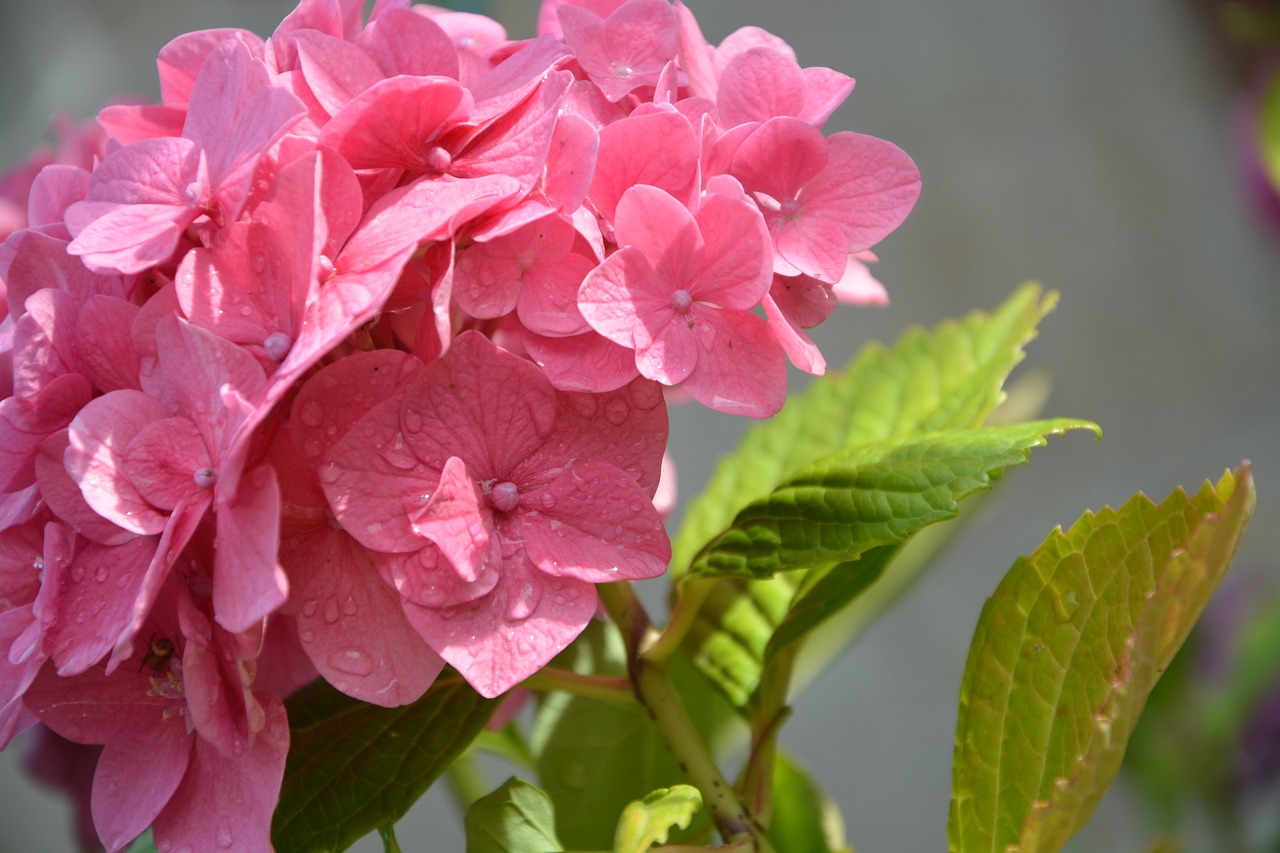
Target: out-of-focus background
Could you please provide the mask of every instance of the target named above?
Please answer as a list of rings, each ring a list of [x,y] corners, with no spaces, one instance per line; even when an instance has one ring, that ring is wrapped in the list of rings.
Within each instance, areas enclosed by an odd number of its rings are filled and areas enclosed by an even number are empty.
[[[857,77],[857,89],[826,130],[855,130],[891,139],[914,157],[923,175],[923,195],[907,223],[876,250],[893,305],[883,309],[842,308],[817,335],[832,365],[842,365],[867,338],[893,339],[903,327],[993,306],[1027,278],[1061,290],[1062,303],[1031,348],[1028,363],[1052,373],[1054,389],[1046,414],[1094,418],[1107,433],[1099,445],[1079,436],[1057,440],[1009,478],[934,570],[800,699],[782,740],[842,807],[850,840],[861,853],[943,850],[958,686],[971,633],[983,601],[1018,555],[1032,550],[1053,527],[1141,489],[1158,500],[1180,483],[1192,487],[1248,457],[1258,478],[1258,511],[1233,573],[1273,590],[1280,575],[1280,390],[1280,238],[1254,218],[1240,183],[1234,132],[1241,80],[1197,6],[1183,0],[1080,0],[1071,3],[925,0],[687,0],[713,43],[741,25],[759,25],[789,40],[804,65],[826,65]],[[293,4],[262,0],[60,0],[52,3],[0,2],[0,166],[15,165],[37,143],[56,108],[87,117],[116,92],[157,96],[153,56],[168,39],[185,30],[239,24],[266,35]],[[21,740],[0,756],[0,851],[71,850],[67,808],[20,777]],[[746,423],[691,407],[674,413],[671,443],[684,495],[694,494]],[[1121,785],[1070,848],[1077,851],[1138,851],[1146,840],[1133,798]],[[398,828],[404,850],[462,850],[461,828],[442,795],[431,793]],[[533,34],[535,0],[492,0],[487,8],[516,38]]]

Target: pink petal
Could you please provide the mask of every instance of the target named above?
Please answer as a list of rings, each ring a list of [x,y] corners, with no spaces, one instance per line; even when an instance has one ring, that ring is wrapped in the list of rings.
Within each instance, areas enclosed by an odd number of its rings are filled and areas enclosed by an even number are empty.
[[[768,291],[772,278],[772,254],[765,222],[758,210],[735,185],[733,193],[707,192],[696,214],[698,229],[702,236],[701,265],[689,290],[695,300],[731,309],[749,310],[757,305]],[[733,183],[729,177],[712,179]]]
[[[568,578],[549,579],[520,559],[505,568],[497,588],[482,598],[469,604],[437,610],[405,603],[406,616],[428,643],[480,693],[488,698],[498,696],[535,672],[574,640],[594,615],[597,600],[594,586]]]
[[[920,192],[920,175],[909,155],[891,143],[874,137],[843,131],[829,138],[829,161],[825,170],[806,186],[802,199],[804,209],[830,211],[827,215],[839,223],[848,240],[848,252],[855,252],[872,247],[896,228],[910,212]]]
[[[289,743],[289,731],[283,702],[271,694],[261,693],[256,695],[266,711],[266,724],[251,743],[243,745],[240,754],[225,755],[203,738],[195,738],[190,765],[181,784],[153,825],[156,846],[175,850],[187,846],[196,850],[260,851],[270,835],[271,819],[278,800]]]
[[[201,489],[212,487],[212,481],[202,486],[198,481],[199,472],[211,469],[211,461],[202,436],[191,421],[185,418],[163,418],[148,423],[129,442],[122,454],[124,473],[143,498],[159,509],[172,510],[178,503],[192,499]]]
[[[398,594],[379,577],[366,551],[344,533],[323,524],[308,531],[285,534],[280,558],[290,580],[291,596],[284,609],[295,616],[303,648],[330,685],[353,697],[385,707],[401,706],[418,699],[438,675],[444,663],[406,622]]]
[[[50,655],[57,665],[59,676],[74,675],[85,671],[111,653],[119,637],[130,621],[134,603],[146,569],[155,555],[155,542],[146,538],[134,538],[117,546],[108,546],[92,543],[82,546],[76,555],[73,570],[64,575],[60,607],[61,617],[48,636]]]
[[[10,397],[0,401],[0,491],[17,491],[35,483],[35,461],[39,445],[51,434],[67,426],[81,409],[91,400],[93,391],[87,380],[78,374],[66,374],[52,381],[32,400]]]
[[[190,99],[192,88],[203,64],[215,47],[229,39],[239,40],[248,47],[252,56],[262,58],[264,45],[260,37],[250,31],[233,28],[223,28],[192,32],[177,37],[161,48],[157,61],[159,72],[162,101],[167,104],[186,104]]]
[[[803,111],[806,99],[805,76],[794,58],[768,48],[753,48],[733,56],[722,72],[716,101],[722,125],[728,126],[765,121],[776,116],[797,116]]]
[[[429,166],[429,156],[435,140],[460,108],[466,109],[465,92],[456,81],[441,77],[419,78],[402,76],[382,80],[352,99],[322,130],[317,143],[335,149],[356,169],[379,168],[402,168],[424,172]]]
[[[555,392],[534,364],[502,350],[478,333],[466,332],[457,338],[446,355],[427,367],[404,396],[401,411],[401,427],[404,440],[415,456],[430,466],[442,466],[450,456],[461,456],[474,479],[485,480],[503,475],[534,451],[554,426],[557,406]]]
[[[817,346],[804,332],[798,323],[794,323],[778,306],[772,296],[766,296],[763,306],[770,327],[792,363],[799,369],[812,375],[824,375],[826,363]]]
[[[64,455],[69,443],[68,430],[64,429],[50,435],[40,446],[35,462],[36,477],[40,493],[49,509],[60,519],[71,526],[79,534],[94,542],[106,545],[118,545],[135,538],[135,534],[112,523],[93,511],[85,501],[79,486],[68,474],[63,463]]]
[[[350,42],[315,30],[302,30],[292,36],[293,45],[297,51],[299,64],[310,91],[330,116],[336,115],[343,107],[362,92],[387,76],[365,50]]]
[[[802,188],[825,168],[829,160],[827,139],[817,129],[802,121],[790,118],[773,118],[761,124],[742,141],[733,156],[731,172],[750,192],[764,192],[778,204],[797,197]]]
[[[439,76],[457,79],[459,75],[459,63],[454,39],[442,28],[439,22],[409,9],[389,9],[370,21],[359,36],[358,42],[377,62],[385,75]]]
[[[465,582],[473,584],[491,561],[491,514],[487,501],[461,459],[452,455],[445,463],[436,486],[425,506],[418,512],[409,510],[416,533],[432,541]]]
[[[277,560],[279,540],[280,492],[275,471],[268,465],[261,465],[247,473],[234,497],[216,508],[218,524],[214,568],[214,612],[218,623],[233,633],[248,630],[278,608],[288,595],[287,579]]]
[[[136,305],[113,296],[95,295],[83,305],[77,318],[74,338],[75,352],[83,373],[95,386],[104,392],[123,389],[139,389],[139,357],[133,346],[130,330],[139,310]]]
[[[133,533],[146,535],[162,532],[166,523],[166,516],[158,512],[141,495],[125,473],[124,457],[128,442],[150,422],[169,416],[162,404],[141,392],[122,390],[110,392],[90,402],[76,416],[70,424],[69,443],[64,460],[67,472],[78,482],[86,501],[98,514]]]
[[[605,462],[590,461],[578,463],[536,492],[521,495],[521,510],[512,524],[523,542],[530,562],[546,575],[572,578],[590,583],[606,583],[624,579],[634,580],[659,576],[664,572],[670,559],[670,544],[662,522],[646,491],[628,474]]]
[[[621,387],[638,375],[633,351],[628,347],[620,346],[594,331],[566,337],[544,337],[526,331],[522,339],[529,354],[557,389],[572,391],[608,391]]]
[[[665,190],[678,200],[688,199],[695,189],[698,145],[692,128],[687,119],[678,113],[658,112],[630,117],[625,121],[616,122],[601,129],[596,167],[588,197],[605,219],[612,222],[616,205],[628,189],[640,183]]]
[[[725,310],[706,313],[702,319],[697,367],[681,385],[692,397],[710,408],[727,413],[762,418],[772,416],[781,408],[786,392],[785,354],[764,319],[750,313]]]
[[[773,268],[779,275],[792,276],[799,274],[806,275],[832,283],[844,274],[848,255],[848,240],[840,224],[824,217],[822,211],[802,210],[798,216],[791,218],[771,213],[766,216],[776,251]]]
[[[167,724],[149,725],[140,720],[135,738],[108,743],[103,749],[94,775],[92,806],[95,827],[104,846],[111,852],[123,848],[152,823],[170,800],[188,769],[191,760],[193,739],[187,731],[180,715],[175,714],[176,719]]]

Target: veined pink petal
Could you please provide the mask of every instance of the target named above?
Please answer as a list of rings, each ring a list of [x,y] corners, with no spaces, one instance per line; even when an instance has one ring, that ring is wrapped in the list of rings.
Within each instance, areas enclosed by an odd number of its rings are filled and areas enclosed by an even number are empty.
[[[139,359],[131,338],[130,330],[139,310],[138,306],[117,297],[99,294],[91,297],[81,308],[77,318],[74,339],[75,353],[83,373],[96,387],[105,392],[129,388],[137,390],[139,386]]]
[[[731,172],[750,192],[766,194],[779,204],[795,199],[803,187],[826,167],[829,159],[827,139],[817,129],[798,119],[784,117],[771,119],[756,127],[738,146],[731,163]]]
[[[500,582],[489,594],[469,604],[437,610],[404,603],[406,617],[427,642],[480,693],[487,697],[498,696],[535,672],[576,638],[594,614],[597,600],[594,586],[568,578],[545,580],[537,569],[518,557],[505,565]]]
[[[580,64],[613,102],[639,86],[653,85],[665,65],[676,56],[679,36],[679,24],[672,6],[662,0],[628,0],[602,20],[593,11],[576,5],[564,5],[557,11],[566,42],[571,45]]]
[[[723,308],[749,310],[758,305],[768,291],[772,278],[772,255],[765,223],[758,210],[743,194],[731,178],[723,176],[713,179],[712,186],[720,182],[734,184],[732,191],[705,193],[696,215],[698,230],[701,235],[700,267],[688,288],[694,301],[710,303]]]
[[[244,475],[237,493],[216,507],[218,525],[214,569],[214,612],[218,623],[233,633],[248,630],[278,608],[288,595],[287,579],[277,560],[279,540],[280,492],[275,471],[268,465],[261,465]]]
[[[687,119],[678,113],[662,111],[643,115],[635,115],[601,128],[596,167],[588,197],[605,219],[612,222],[617,204],[626,191],[635,185],[647,185],[665,190],[680,202],[689,199],[694,191],[697,177],[698,147],[694,132]]]
[[[86,501],[97,513],[123,528],[137,534],[155,534],[164,529],[166,517],[142,497],[125,473],[124,455],[129,441],[149,423],[168,416],[168,412],[159,401],[138,391],[122,390],[108,393],[90,402],[76,415],[70,426],[70,441],[65,457],[66,470],[79,484]]]
[[[681,385],[692,397],[710,408],[728,413],[760,418],[770,417],[780,409],[785,399],[786,385],[785,358],[782,348],[764,320],[754,314],[729,310],[708,312],[700,318],[702,326],[698,339],[700,349],[696,368]]]
[[[0,402],[0,491],[12,492],[25,488],[35,483],[35,460],[39,445],[51,434],[67,426],[92,397],[92,389],[85,378],[77,374],[65,374],[47,384],[32,401],[12,396]]]
[[[367,52],[351,42],[314,30],[301,30],[291,37],[303,76],[312,94],[330,116],[336,115],[343,107],[361,93],[387,76]]]
[[[406,8],[386,10],[368,23],[356,41],[378,64],[385,75],[440,76],[458,79],[459,66],[456,43],[441,26],[440,22],[417,11]]]
[[[826,363],[817,346],[804,332],[800,326],[792,321],[777,305],[772,296],[765,296],[763,307],[770,327],[793,365],[809,374],[820,376],[825,373]]]
[[[118,104],[105,107],[99,112],[97,120],[109,137],[122,145],[128,145],[152,138],[181,136],[187,112],[184,106]]]
[[[465,333],[455,340],[447,356],[429,365],[404,395],[399,422],[405,442],[417,459],[441,465],[451,456],[461,457],[476,480],[487,480],[503,476],[534,450],[552,430],[556,416],[556,394],[541,372],[530,362],[500,350],[479,333]]]
[[[827,215],[840,224],[849,242],[848,252],[855,252],[872,247],[896,228],[910,212],[920,192],[920,176],[911,158],[894,144],[878,138],[850,132],[841,132],[829,138],[829,161],[825,170],[806,186],[802,201],[805,209],[831,211]]]
[[[239,40],[248,47],[252,57],[262,58],[264,45],[261,38],[250,31],[234,28],[222,28],[192,32],[178,36],[161,48],[157,60],[162,102],[171,105],[184,105],[188,103],[197,77],[203,64],[215,47],[229,39]]]
[[[566,70],[549,73],[544,81],[529,97],[470,140],[464,149],[457,154],[448,167],[449,174],[465,178],[489,175],[505,175],[518,179],[522,193],[527,193],[541,180],[560,109],[574,77]]]
[[[224,755],[214,746],[200,737],[195,737],[190,764],[181,784],[153,825],[156,845],[167,849],[224,850],[243,853],[262,850],[263,840],[270,837],[271,818],[278,800],[289,743],[289,731],[283,703],[275,696],[261,692],[256,696],[266,712],[266,724],[251,743],[244,744],[240,754]]]
[[[468,583],[474,583],[489,563],[494,562],[491,551],[497,544],[490,541],[492,537],[490,511],[485,498],[461,458],[452,455],[444,464],[439,481],[421,510],[406,508],[410,516],[415,532],[433,542],[463,580]]]
[[[430,167],[434,143],[450,121],[457,121],[469,106],[465,92],[457,81],[442,77],[419,77],[399,76],[379,81],[350,101],[322,130],[317,143],[337,150],[355,169],[396,168],[424,171]]]
[[[50,653],[61,677],[85,672],[112,652],[119,637],[130,621],[135,599],[146,569],[154,556],[156,545],[152,539],[136,537],[114,547],[93,543],[81,545],[75,556],[74,570],[64,575],[60,606],[61,616],[46,637]]]
[[[147,424],[131,438],[121,454],[125,474],[141,496],[153,506],[163,510],[172,510],[178,503],[191,500],[200,490],[212,488],[213,480],[201,483],[202,472],[213,471],[211,458],[200,432],[188,418],[158,418]]]
[[[85,501],[79,486],[68,474],[63,463],[64,455],[69,443],[68,430],[64,429],[50,435],[41,443],[35,462],[37,484],[44,502],[54,514],[81,535],[94,542],[109,545],[118,545],[135,538],[136,534],[117,526],[92,510]]]
[[[516,305],[517,312],[522,324],[528,331],[541,335],[560,337],[579,334],[591,329],[578,307],[577,299],[582,282],[597,264],[592,258],[573,252],[543,264],[526,272],[527,285],[520,290]]]
[[[121,850],[149,826],[170,800],[188,769],[192,753],[193,738],[186,730],[179,714],[176,721],[158,727],[139,720],[136,738],[109,743],[104,747],[95,771],[91,804],[95,827],[104,846],[110,851]]]
[[[526,331],[522,338],[527,351],[557,389],[569,391],[610,391],[625,385],[638,375],[633,351],[628,347],[620,346],[592,330],[580,334],[563,337],[545,337]]]
[[[725,67],[720,77],[716,101],[721,123],[726,126],[766,121],[776,116],[797,116],[803,111],[806,99],[804,74],[794,58],[770,49],[757,47],[735,55]]]
[[[575,465],[538,490],[520,497],[532,511],[519,514],[516,525],[531,563],[547,576],[572,578],[590,583],[606,583],[624,579],[640,579],[660,576],[670,560],[670,543],[650,496],[632,476],[607,463],[590,461]]]

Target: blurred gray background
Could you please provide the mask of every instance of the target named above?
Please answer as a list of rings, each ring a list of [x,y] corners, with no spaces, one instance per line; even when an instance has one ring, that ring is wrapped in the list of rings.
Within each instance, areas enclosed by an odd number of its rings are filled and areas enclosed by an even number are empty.
[[[1054,526],[1070,524],[1084,508],[1120,503],[1139,489],[1158,499],[1180,483],[1192,487],[1249,457],[1258,479],[1258,511],[1234,571],[1275,588],[1280,540],[1277,372],[1280,368],[1280,242],[1253,219],[1239,182],[1233,130],[1238,82],[1196,9],[1184,0],[1013,2],[1009,0],[688,0],[713,43],[746,23],[761,26],[791,41],[804,65],[828,65],[858,78],[857,89],[826,129],[852,129],[890,139],[913,155],[923,174],[923,195],[907,224],[877,248],[892,307],[840,310],[819,335],[830,364],[841,365],[867,338],[893,339],[903,327],[993,306],[1024,280],[1035,278],[1062,292],[1062,306],[1047,321],[1027,363],[1051,371],[1055,389],[1046,414],[1091,418],[1107,432],[1100,445],[1078,436],[1057,440],[1011,477],[929,576],[801,698],[782,739],[843,808],[850,840],[861,853],[944,850],[956,697],[971,631],[983,602],[1018,555],[1032,550]],[[215,0],[113,0],[4,3],[0,5],[0,160],[10,166],[24,157],[57,107],[87,117],[117,91],[156,96],[153,57],[166,40],[183,30],[241,24],[266,35],[292,3]],[[65,806],[25,782],[18,773],[20,742],[0,756],[0,851],[70,850]],[[694,494],[746,424],[702,409],[674,412],[671,442],[685,496]],[[1145,839],[1132,798],[1119,786],[1070,849],[1078,851],[1139,851]],[[442,797],[433,793],[400,825],[404,850],[462,850],[461,830]],[[514,37],[532,34],[535,0],[506,0],[488,5]]]

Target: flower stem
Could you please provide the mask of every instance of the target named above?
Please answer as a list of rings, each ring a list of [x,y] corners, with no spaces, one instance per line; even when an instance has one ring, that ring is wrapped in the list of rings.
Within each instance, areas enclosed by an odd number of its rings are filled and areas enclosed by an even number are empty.
[[[401,849],[396,838],[394,830],[394,824],[388,824],[378,827],[377,831],[382,840],[384,849],[384,853],[401,853]]]
[[[630,679],[582,674],[547,666],[532,675],[519,685],[519,689],[547,692],[558,691],[581,697],[616,703],[630,704],[636,702]]]
[[[704,602],[715,586],[716,580],[708,578],[695,578],[683,581],[678,585],[679,594],[670,619],[660,634],[641,651],[649,662],[660,663],[666,660],[682,643]]]
[[[597,586],[601,600],[622,632],[627,650],[629,674],[637,699],[648,713],[668,749],[690,781],[701,791],[704,802],[725,842],[731,845],[740,844],[758,853],[774,853],[764,831],[723,776],[675,690],[663,665],[641,654],[640,649],[655,635],[648,616],[630,584],[615,583]]]

